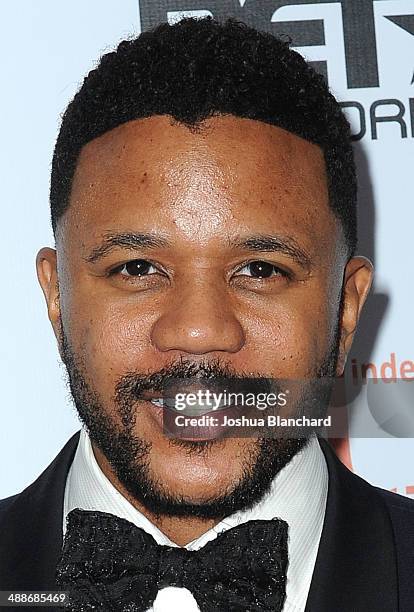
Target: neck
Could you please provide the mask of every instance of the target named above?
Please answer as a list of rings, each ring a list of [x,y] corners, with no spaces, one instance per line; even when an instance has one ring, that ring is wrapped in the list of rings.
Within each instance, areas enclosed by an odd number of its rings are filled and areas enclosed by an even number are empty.
[[[92,444],[94,454],[97,462],[101,470],[115,488],[140,512],[149,520],[172,541],[180,546],[184,546],[193,540],[199,537],[217,524],[222,519],[202,519],[195,517],[180,517],[155,514],[147,509],[143,504],[130,494],[117,477],[109,463],[99,448]]]

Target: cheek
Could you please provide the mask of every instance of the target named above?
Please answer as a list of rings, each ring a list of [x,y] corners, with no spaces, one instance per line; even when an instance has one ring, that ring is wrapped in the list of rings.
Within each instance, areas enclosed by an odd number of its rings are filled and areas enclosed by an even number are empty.
[[[313,375],[330,348],[332,339],[332,310],[320,298],[312,300],[308,295],[306,300],[287,300],[284,304],[281,299],[270,311],[250,312],[250,316],[244,320],[244,326],[247,331],[246,336],[247,340],[245,349],[249,356],[249,360],[255,362],[255,370],[265,372],[281,378],[298,378]]]
[[[131,371],[145,371],[151,368],[151,360],[150,331],[152,323],[152,318],[150,314],[133,315],[127,310],[90,304],[87,312],[83,311],[83,316],[72,315],[72,322],[71,329],[77,339],[75,346],[82,356],[86,370],[93,379],[95,388],[103,394],[113,393],[114,386],[121,375]]]

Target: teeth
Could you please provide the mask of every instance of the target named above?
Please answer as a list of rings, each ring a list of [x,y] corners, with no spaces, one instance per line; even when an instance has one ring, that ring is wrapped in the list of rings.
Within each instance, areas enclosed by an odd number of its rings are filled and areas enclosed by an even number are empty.
[[[191,406],[186,406],[184,413],[189,416],[193,416],[202,415],[210,412],[213,410],[221,410],[232,406],[232,403],[228,404],[223,398],[219,405],[216,404],[209,406],[202,402]],[[169,408],[173,410],[177,410],[174,398],[170,398],[154,398],[150,400],[153,405],[157,407],[164,407]]]
[[[191,405],[188,405],[187,408],[192,407],[196,408],[198,410],[202,409],[206,409],[206,411],[211,411],[213,408],[217,410],[231,405],[231,402],[227,404],[225,399],[222,399],[219,403],[215,402],[210,404],[210,405],[203,401],[196,403],[191,402]],[[164,405],[171,408],[175,408],[176,404],[176,399],[172,397],[172,398],[167,397],[160,401],[162,401]]]
[[[163,407],[163,405],[164,403],[162,398],[155,398],[151,400],[151,403],[156,406],[159,407]]]
[[[190,417],[193,416],[201,416],[210,413],[214,411],[222,410],[231,406],[231,404],[227,404],[221,401],[219,406],[215,405],[207,405],[203,402],[192,405],[186,405],[183,411],[177,408],[174,400],[164,399],[164,406]]]

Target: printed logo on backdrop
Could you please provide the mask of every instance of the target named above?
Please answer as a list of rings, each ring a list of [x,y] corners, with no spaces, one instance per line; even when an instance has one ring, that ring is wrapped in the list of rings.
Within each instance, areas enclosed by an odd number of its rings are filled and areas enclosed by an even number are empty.
[[[306,57],[310,64],[326,77],[332,90],[342,102],[343,107],[352,125],[354,141],[366,138],[377,140],[384,136],[403,139],[414,138],[414,0],[321,0],[317,2],[308,0],[139,0],[141,30],[148,30],[163,21],[173,22],[187,16],[200,17],[210,15],[222,20],[231,16],[255,27],[292,40],[292,46]],[[398,64],[398,81],[395,69]]]

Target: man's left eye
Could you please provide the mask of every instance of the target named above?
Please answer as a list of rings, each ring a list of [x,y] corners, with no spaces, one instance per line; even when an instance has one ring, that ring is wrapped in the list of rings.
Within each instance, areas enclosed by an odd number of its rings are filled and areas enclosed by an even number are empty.
[[[112,273],[119,273],[124,276],[130,277],[135,276],[145,276],[159,272],[151,262],[141,259],[135,259],[137,260],[132,260],[114,269]]]
[[[268,278],[276,276],[289,276],[286,272],[277,266],[268,262],[264,261],[255,261],[249,263],[239,270],[238,275],[247,276],[258,279],[263,278]]]

